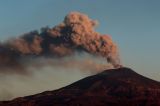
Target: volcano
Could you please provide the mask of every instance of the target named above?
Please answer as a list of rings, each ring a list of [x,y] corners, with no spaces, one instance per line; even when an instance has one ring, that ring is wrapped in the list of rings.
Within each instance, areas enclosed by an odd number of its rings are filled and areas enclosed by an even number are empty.
[[[139,74],[128,68],[122,68],[106,70],[98,74],[85,78],[65,87],[52,91],[46,91],[42,93],[34,95],[23,97],[17,98],[10,101],[4,101],[0,102],[0,106],[160,106],[160,82],[147,78]]]

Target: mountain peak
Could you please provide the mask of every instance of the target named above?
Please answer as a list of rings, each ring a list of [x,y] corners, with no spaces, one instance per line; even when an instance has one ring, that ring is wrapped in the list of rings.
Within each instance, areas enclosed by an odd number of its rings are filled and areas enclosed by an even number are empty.
[[[96,75],[90,76],[65,87],[62,88],[54,91],[48,91],[38,94],[21,98],[18,98],[11,101],[6,102],[2,102],[1,101],[0,106],[31,106],[53,106],[51,105],[58,106],[89,106],[87,105],[94,106],[146,106],[159,106],[160,104],[159,100],[160,96],[160,82],[155,81],[145,77],[135,72],[131,69],[124,67],[121,68],[106,70]]]
[[[105,74],[118,73],[136,73],[136,72],[129,68],[125,67],[122,67],[114,69],[105,70],[99,74]],[[117,71],[118,71],[118,72],[117,73]]]

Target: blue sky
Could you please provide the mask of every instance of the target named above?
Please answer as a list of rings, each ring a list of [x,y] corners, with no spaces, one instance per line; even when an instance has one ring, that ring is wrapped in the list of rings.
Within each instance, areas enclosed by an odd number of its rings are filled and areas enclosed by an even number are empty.
[[[48,25],[48,26],[52,27],[57,24],[61,22],[66,14],[72,11],[77,11],[88,14],[91,18],[99,21],[99,26],[96,30],[101,33],[110,34],[115,42],[118,44],[122,61],[125,66],[132,68],[139,73],[149,77],[160,81],[160,61],[159,63],[160,58],[159,53],[160,55],[160,41],[159,43],[160,35],[160,0],[92,0],[94,1],[88,0],[30,0],[0,0],[0,40],[3,41],[10,37],[14,37],[16,36],[32,30],[39,29]]]

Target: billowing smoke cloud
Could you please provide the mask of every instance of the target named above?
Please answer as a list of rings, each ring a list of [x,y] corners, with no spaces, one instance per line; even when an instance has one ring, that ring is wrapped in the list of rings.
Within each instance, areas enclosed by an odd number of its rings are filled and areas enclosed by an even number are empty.
[[[112,40],[110,36],[101,34],[95,31],[96,26],[99,22],[89,19],[88,16],[81,13],[75,12],[71,12],[65,17],[63,22],[56,26],[52,28],[46,27],[41,29],[41,31],[33,31],[22,35],[15,38],[10,39],[6,42],[0,43],[0,86],[1,84],[0,91],[0,100],[6,100],[11,99],[16,97],[30,95],[35,93],[39,93],[46,90],[51,90],[59,88],[67,85],[75,81],[87,76],[109,68],[116,68],[120,67],[120,61],[117,46]]]
[[[85,52],[91,55],[93,55],[99,57],[105,58],[107,62],[113,66],[115,68],[119,67],[120,66],[120,62],[119,58],[118,51],[116,44],[112,41],[111,37],[107,35],[103,35],[95,31],[95,28],[98,23],[96,22],[98,21],[91,20],[88,16],[78,12],[71,12],[65,17],[63,22],[56,26],[52,28],[47,27],[43,28],[42,28],[40,32],[37,31],[33,31],[29,33],[27,33],[17,38],[11,39],[6,42],[2,44],[0,44],[0,66],[1,70],[6,69],[4,70],[16,69],[17,72],[24,73],[26,72],[21,71],[26,69],[26,64],[30,64],[34,66],[35,65],[32,61],[28,61],[27,57],[28,58],[32,58],[33,59],[43,57],[43,58],[56,59],[56,58],[60,59],[69,56],[75,55],[75,53],[83,53]],[[74,62],[68,61],[76,64],[75,60]],[[60,65],[64,65],[61,61]],[[88,64],[88,62],[85,63]]]

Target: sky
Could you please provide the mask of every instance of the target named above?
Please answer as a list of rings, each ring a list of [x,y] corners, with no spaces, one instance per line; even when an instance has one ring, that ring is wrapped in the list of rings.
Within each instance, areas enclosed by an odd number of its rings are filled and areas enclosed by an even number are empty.
[[[33,0],[0,0],[0,41],[4,41],[11,37],[15,37],[24,33],[34,30],[39,29],[46,26],[52,27],[58,24],[63,20],[64,16],[70,12],[74,11],[78,11],[87,14],[91,18],[99,21],[99,25],[96,30],[101,33],[107,34],[111,35],[113,39],[117,44],[119,48],[120,53],[121,61],[124,66],[129,67],[133,69],[137,72],[150,78],[160,81],[160,61],[159,63],[160,58],[159,53],[160,55],[160,41],[159,43],[160,35],[160,4],[160,0],[91,0]]]

